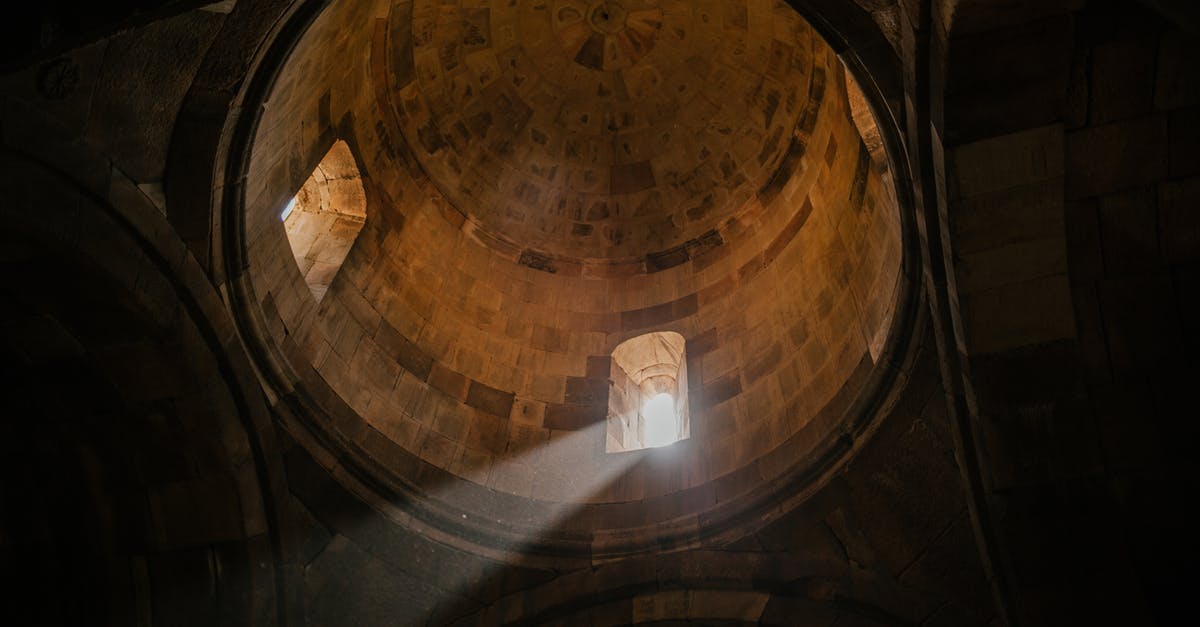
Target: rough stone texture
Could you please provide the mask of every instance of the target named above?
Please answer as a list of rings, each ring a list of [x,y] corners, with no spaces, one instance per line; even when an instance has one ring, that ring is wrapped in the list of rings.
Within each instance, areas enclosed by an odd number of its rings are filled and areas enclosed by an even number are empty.
[[[0,295],[0,351],[3,357],[2,421],[4,514],[0,519],[0,559],[5,585],[5,621],[24,624],[151,623],[193,625],[225,623],[260,624],[275,610],[271,577],[281,562],[271,548],[267,497],[252,446],[271,446],[255,433],[254,411],[266,414],[263,404],[246,406],[238,369],[229,367],[205,317],[222,311],[199,269],[159,265],[166,248],[182,263],[183,245],[174,239],[153,240],[153,228],[170,233],[158,210],[126,179],[115,177],[108,186],[126,189],[112,198],[131,198],[137,207],[119,220],[76,184],[37,164],[5,157],[5,191],[17,192],[10,182],[45,190],[34,212],[32,195],[8,192],[0,250],[16,274]],[[207,287],[210,301],[185,307],[181,294]],[[75,588],[69,599],[60,598],[62,584]]]
[[[98,4],[66,24],[60,3],[27,31],[45,38],[13,37],[0,86],[0,257],[8,271],[0,308],[0,623],[151,625],[633,624],[993,625],[1174,624],[1195,588],[1193,401],[1200,336],[1196,38],[1154,10],[1178,11],[1179,1],[795,0],[862,68],[860,99],[831,50],[784,3],[651,1],[329,2],[304,34],[297,25],[323,2],[239,1],[196,8],[188,3]],[[633,336],[662,329],[684,335],[692,433],[686,443],[612,463],[603,443],[612,349]],[[306,283],[278,214],[340,138],[361,167],[367,222],[319,303]],[[896,280],[929,271],[911,353],[887,352]],[[880,367],[896,371],[867,430],[843,431]],[[818,477],[791,475],[833,434],[838,464]],[[901,239],[908,194],[935,215]],[[646,153],[618,159],[613,137],[640,134]],[[229,197],[245,198],[245,224],[228,224]],[[905,126],[904,133],[864,112],[867,101]],[[283,70],[267,94],[253,91],[277,64]],[[648,133],[703,128],[706,118],[731,132]],[[943,254],[947,272],[915,267]],[[254,158],[236,162],[244,140]]]
[[[369,424],[408,452],[455,474],[468,474],[495,491],[515,486],[520,492],[558,480],[585,484],[618,471],[620,462],[604,454],[604,436],[564,437],[605,421],[604,393],[592,402],[576,393],[591,358],[608,354],[625,339],[650,331],[673,330],[689,339],[715,329],[721,346],[688,363],[691,439],[677,446],[689,469],[662,481],[594,486],[586,500],[621,503],[641,496],[660,497],[695,489],[753,463],[813,424],[805,441],[815,441],[828,424],[812,420],[846,384],[862,359],[886,334],[898,269],[900,227],[886,167],[872,168],[851,113],[841,66],[804,22],[784,7],[772,31],[774,40],[722,60],[722,73],[749,63],[764,75],[736,79],[747,87],[721,96],[738,105],[710,111],[712,83],[694,93],[660,86],[640,96],[616,94],[610,98],[651,129],[686,118],[715,129],[746,100],[758,114],[737,117],[739,146],[774,163],[787,143],[770,138],[774,128],[797,138],[798,157],[775,172],[779,187],[769,199],[747,193],[737,202],[712,203],[676,259],[626,275],[595,275],[600,267],[560,255],[536,258],[531,250],[557,250],[556,231],[529,231],[479,214],[501,208],[495,198],[463,196],[448,188],[499,180],[542,159],[576,164],[572,157],[511,147],[498,150],[488,130],[451,151],[452,141],[408,133],[407,122],[437,116],[438,137],[449,137],[453,116],[441,106],[418,112],[411,101],[432,102],[435,95],[417,92],[426,62],[437,86],[464,80],[459,108],[479,108],[506,130],[503,141],[528,143],[545,133],[557,147],[590,136],[619,140],[620,133],[600,128],[563,131],[560,118],[595,85],[642,70],[666,77],[698,49],[689,32],[607,72],[577,66],[568,73],[551,55],[509,50],[513,56],[546,64],[526,85],[511,68],[492,76],[489,89],[517,90],[542,107],[501,124],[503,98],[479,91],[480,69],[458,58],[491,58],[498,53],[447,35],[478,16],[469,9],[437,11],[418,3],[391,7],[388,32],[374,31],[374,40],[339,40],[344,24],[366,24],[371,10],[350,4],[332,8],[310,30],[280,78],[255,143],[247,196],[251,271],[277,340],[294,336],[319,378],[305,385],[326,385]],[[312,160],[336,134],[346,138],[362,165],[368,200],[368,223],[326,298],[317,306],[305,293],[278,227],[277,211],[302,176],[286,147]],[[590,199],[613,203],[610,222],[654,236],[697,194],[745,169],[736,158],[719,174],[719,155],[697,136],[672,130],[676,138],[654,150],[656,167],[688,172],[692,182],[661,189],[659,201],[633,214],[620,207],[628,193],[607,187],[574,189]],[[539,440],[563,436],[572,462],[559,467],[525,462],[530,451],[505,445],[518,420],[507,416],[498,436],[467,441],[485,409],[467,398],[476,387],[515,397],[514,406],[544,405]],[[490,16],[491,42],[507,34],[518,16],[529,29],[571,7],[534,3]],[[662,20],[669,31],[679,19],[709,33],[703,15],[720,15],[717,7],[670,4]],[[332,46],[342,58],[360,58],[376,75],[335,72],[318,62]],[[377,338],[394,344],[396,337],[433,361],[397,377],[406,365]],[[417,82],[397,86],[397,50],[412,47]],[[532,225],[553,211],[538,203],[511,211],[511,220]],[[387,148],[405,136],[422,169]],[[398,107],[400,128],[378,103],[361,101],[370,92]],[[469,162],[490,169],[453,174],[446,164]],[[766,88],[781,92],[780,101],[760,102],[750,96]],[[738,425],[725,439],[699,435],[727,429],[718,419]],[[797,333],[782,319],[801,317],[811,331]],[[680,242],[628,242],[642,251]],[[751,23],[765,29],[771,14],[751,12]],[[662,109],[668,93],[692,104]],[[763,54],[787,44],[788,53],[776,59]],[[571,258],[589,255],[583,245],[571,247]],[[517,178],[503,194],[519,198]],[[687,507],[688,498],[680,493],[673,508]],[[717,239],[702,233],[720,222]],[[795,286],[783,293],[769,289],[772,284]],[[289,89],[300,82],[314,86],[305,92]],[[745,184],[752,192],[766,174]]]
[[[411,58],[416,70],[411,82],[389,81],[388,88],[405,136],[434,184],[467,219],[495,237],[567,257],[623,260],[670,249],[753,210],[753,194],[775,172],[805,103],[819,46],[810,28],[788,6],[738,2],[559,2],[498,4],[454,13],[431,1],[413,3],[411,21],[391,20],[392,57]]]
[[[1183,277],[1194,260],[1189,198],[1191,158],[1181,147],[1190,125],[1182,121],[1196,82],[1182,77],[1185,35],[1149,8],[1125,2],[1073,2],[1024,7],[1003,17],[961,3],[949,52],[948,103],[990,100],[987,106],[964,115],[947,113],[946,138],[972,138],[949,151],[954,172],[950,213],[964,331],[979,422],[981,466],[987,481],[988,517],[999,533],[994,555],[998,568],[1013,584],[1009,615],[1021,624],[1093,622],[1155,623],[1179,608],[1162,581],[1183,575],[1171,556],[1196,550],[1184,527],[1192,517],[1166,503],[1151,516],[1135,511],[1143,494],[1189,489],[1195,475],[1161,433],[1191,439],[1176,413],[1187,393],[1169,382],[1196,371],[1185,340],[1186,301]],[[1003,41],[1005,56],[975,48]],[[1018,80],[1026,87],[1003,94],[994,88]],[[1022,20],[1037,20],[1038,28],[1010,28]],[[1058,43],[1037,40],[1039,31],[1060,39]],[[1118,595],[1102,605],[1093,602],[1097,595]],[[1146,475],[1160,478],[1154,489],[1142,482]],[[1012,59],[1036,55],[1037,66]],[[1108,546],[1104,558],[1095,557],[1094,546]],[[995,84],[979,84],[980,71]],[[1028,71],[1042,73],[1035,81],[1023,75]]]

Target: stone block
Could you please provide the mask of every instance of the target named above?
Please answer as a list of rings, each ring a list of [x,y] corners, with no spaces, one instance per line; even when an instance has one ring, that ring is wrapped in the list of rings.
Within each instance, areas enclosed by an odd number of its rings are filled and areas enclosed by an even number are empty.
[[[689,363],[689,368],[701,357],[715,349],[718,344],[718,333],[716,328],[712,328],[686,341],[686,352]]]
[[[241,539],[244,534],[236,483],[232,477],[214,476],[162,485],[150,491],[150,509],[155,529],[156,544],[159,549],[171,549],[189,545],[213,543]]]
[[[1099,384],[1111,380],[1111,366],[1104,324],[1103,313],[1096,286],[1099,281],[1095,278],[1080,280],[1078,285],[1072,288],[1072,294],[1076,316],[1079,357],[1083,370],[1089,381]]]
[[[1169,173],[1172,178],[1200,175],[1200,151],[1196,148],[1200,143],[1200,106],[1174,110],[1169,113]]]
[[[611,170],[610,176],[611,194],[626,194],[653,188],[656,184],[654,173],[649,162],[614,165]]]
[[[343,360],[348,360],[352,358],[364,333],[362,328],[354,321],[341,318],[336,334],[331,336],[331,343],[334,350]]]
[[[1172,109],[1200,104],[1200,68],[1194,60],[1200,57],[1200,46],[1197,42],[1195,36],[1178,29],[1172,29],[1162,36],[1159,50],[1157,72],[1155,79],[1155,93],[1154,104],[1158,110]]]
[[[1086,128],[1067,134],[1066,182],[1067,198],[1073,199],[1106,194],[1148,184],[1166,178],[1168,170],[1168,128],[1166,115],[1153,115],[1106,125]]]
[[[374,340],[382,351],[393,359],[402,368],[420,380],[424,380],[428,378],[433,367],[433,359],[422,351],[417,345],[401,334],[390,324],[384,321],[379,327],[375,334]]]
[[[995,2],[991,0],[959,0],[954,3],[956,11],[952,13],[954,34],[960,36],[981,33],[1000,28],[1006,28],[1024,25],[1075,11],[1086,5],[1086,0],[1014,0],[1006,2]]]
[[[104,348],[98,351],[107,363],[106,374],[123,392],[128,401],[147,401],[178,396],[183,385],[179,369],[170,365],[170,359],[158,345],[147,342],[132,342]],[[130,324],[130,320],[124,320],[125,324]]]
[[[1155,76],[1147,69],[1155,66],[1155,59],[1159,53],[1156,39],[1146,38],[1116,40],[1093,48],[1091,57],[1090,96],[1090,116],[1092,124],[1101,124],[1146,114],[1152,110],[1155,90]]]
[[[621,312],[621,329],[625,331],[639,330],[664,324],[673,320],[673,314],[672,303],[668,302],[649,307]]]
[[[387,395],[394,386],[400,374],[401,370],[394,360],[389,357],[370,339],[365,338],[360,342],[356,352],[350,363],[351,375],[358,385],[376,394]]]
[[[1104,275],[1104,259],[1102,247],[1099,213],[1099,199],[1090,198],[1068,203],[1066,211],[1066,239],[1071,277],[1076,284],[1093,281]]]
[[[965,300],[964,312],[968,349],[973,354],[992,353],[1059,339],[1074,337],[1076,333],[1069,282],[1065,273],[1008,285],[970,295]]]
[[[808,598],[778,595],[771,597],[763,613],[762,624],[787,624],[831,626],[843,622],[848,615],[837,610],[829,603],[819,600],[812,600]]]
[[[1195,355],[1200,348],[1200,262],[1194,261],[1176,268],[1173,274],[1173,281],[1176,295],[1179,305],[1179,313],[1187,343],[1187,350],[1189,354]]]
[[[420,458],[436,467],[443,468],[448,468],[455,458],[455,454],[458,446],[454,441],[436,432],[428,432],[420,449]]]
[[[805,198],[805,201],[788,222],[779,232],[762,254],[762,263],[766,265],[775,261],[793,241],[807,222],[813,211],[813,206],[810,198]]]
[[[1099,294],[1104,315],[1105,327],[1113,368],[1118,373],[1163,371],[1181,363],[1185,357],[1183,339],[1170,276],[1165,272],[1157,275],[1139,276],[1108,280],[1101,283]]]
[[[740,394],[742,390],[741,381],[738,370],[733,370],[715,380],[705,384],[700,390],[700,406],[705,409],[713,407]]]
[[[467,407],[452,399],[443,398],[437,403],[436,416],[433,422],[432,427],[436,432],[456,442],[462,442],[466,437],[473,414]]]
[[[665,590],[649,595],[638,596],[633,599],[632,624],[652,622],[659,622],[678,617],[687,616],[689,599],[687,590]]]
[[[752,385],[758,380],[764,376],[776,370],[783,356],[782,345],[776,342],[763,352],[753,357],[751,361],[745,369],[743,374],[747,385]]]
[[[1064,173],[1064,131],[1062,126],[1056,124],[983,140],[957,147],[951,153],[951,163],[957,186],[957,195],[963,198],[1031,184],[1061,177]]]
[[[465,402],[470,406],[492,415],[507,418],[512,412],[515,394],[496,389],[477,381],[471,381]]]
[[[112,157],[116,165],[138,182],[161,181],[176,115],[208,47],[222,24],[222,17],[204,12],[191,12],[124,33],[112,40],[105,52],[105,62],[89,112],[89,136]],[[146,55],[145,50],[157,48],[173,50],[176,55]]]
[[[452,398],[461,401],[465,401],[471,381],[461,374],[453,371],[439,363],[434,362],[428,380],[433,387]]]
[[[1090,391],[1097,398],[1095,403],[1097,427],[1104,452],[1106,464],[1116,472],[1134,471],[1152,467],[1161,453],[1162,443],[1154,420],[1147,420],[1146,400],[1152,396],[1149,386],[1140,382],[1129,382],[1118,385],[1098,386]]]
[[[902,574],[900,581],[905,585],[920,589],[932,589],[945,590],[954,604],[969,611],[958,610],[955,620],[938,621],[933,619],[926,627],[962,625],[967,624],[985,624],[984,618],[991,610],[993,602],[991,596],[987,594],[988,587],[982,580],[982,569],[976,552],[970,551],[974,544],[974,534],[965,513],[955,518],[947,532],[936,538],[908,569]]]
[[[1073,60],[1072,48],[1074,24],[1069,15],[1061,14],[1018,26],[958,39],[953,42],[947,70],[946,122],[946,140],[951,146],[1004,132],[1048,124],[1059,120],[1066,104],[1066,90]]]
[[[984,251],[961,255],[956,266],[959,294],[968,295],[1011,284],[1024,282],[1055,275],[1065,274],[1067,270],[1067,256],[1066,243],[1061,236],[1019,242]]]
[[[569,347],[570,335],[568,331],[543,325],[538,325],[534,324],[530,344],[532,347],[549,352],[566,352]]]
[[[554,374],[544,374],[534,371],[529,389],[533,397],[539,401],[548,402],[561,402],[565,392],[565,377]]]
[[[553,403],[547,405],[544,421],[544,427],[551,430],[574,431],[582,430],[595,424],[604,422],[606,418],[605,406],[588,406]]]
[[[719,618],[734,621],[742,621],[748,623],[758,623],[771,596],[764,592],[732,590],[705,590],[703,591],[690,591],[689,598],[688,617],[711,620]]]
[[[1099,204],[1099,223],[1105,269],[1108,276],[1118,276],[1147,271],[1161,266],[1163,262],[1159,247],[1159,217],[1154,188],[1143,188],[1102,197]]]
[[[476,412],[470,418],[469,431],[465,441],[468,447],[493,454],[500,454],[506,450],[508,439],[508,423],[506,419],[502,419],[486,414]]]
[[[1200,176],[1162,184],[1158,191],[1158,223],[1161,250],[1167,261],[1173,264],[1192,262],[1200,258]]]
[[[155,552],[145,558],[148,569],[147,596],[148,614],[154,623],[178,625],[182,627],[199,627],[220,621],[218,607],[213,598],[215,581],[212,567],[214,556],[211,547],[197,547],[174,551]],[[210,594],[194,594],[202,589]]]
[[[567,377],[564,401],[569,404],[593,406],[606,406],[609,394],[609,384],[607,378],[601,379],[594,379],[579,377]]]

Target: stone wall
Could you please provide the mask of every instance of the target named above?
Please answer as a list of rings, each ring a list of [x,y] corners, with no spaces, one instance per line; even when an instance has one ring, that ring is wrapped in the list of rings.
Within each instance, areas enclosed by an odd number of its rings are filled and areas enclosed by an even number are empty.
[[[1179,572],[1168,555],[1194,551],[1190,519],[1168,494],[1193,482],[1180,444],[1193,438],[1184,381],[1195,374],[1196,161],[1187,145],[1194,136],[1198,75],[1188,60],[1198,53],[1193,37],[1145,7],[1121,2],[1059,2],[988,11],[960,5],[950,43],[945,126],[957,290],[979,424],[985,484],[1000,541],[997,559],[1014,584],[1013,618],[1027,624],[1087,621],[1142,623],[1172,615]]]
[[[5,203],[0,213],[0,249],[14,276],[0,293],[0,352],[4,363],[0,399],[4,513],[0,518],[0,576],[5,583],[4,620],[21,624],[266,624],[277,616],[285,562],[275,510],[284,479],[267,410],[245,361],[231,361],[232,327],[213,288],[151,200],[118,171],[83,147],[58,153],[63,138],[52,127],[42,127],[39,146],[23,145],[10,134],[3,150]],[[110,175],[84,182],[61,175],[63,164],[98,166]]]
[[[109,29],[16,65],[0,79],[0,255],[10,273],[0,292],[0,622],[212,625],[609,624],[1064,625],[1169,623],[1187,610],[1194,558],[1191,388],[1196,376],[1196,134],[1197,93],[1191,30],[1154,12],[1180,17],[1182,2],[795,0],[858,71],[868,99],[842,98],[841,68],[829,51],[813,57],[826,71],[825,94],[779,184],[760,186],[716,239],[688,237],[630,262],[508,244],[451,205],[427,174],[394,104],[397,3],[237,1],[123,19],[124,2],[94,22]],[[704,463],[691,476],[670,456],[648,454],[591,484],[590,503],[551,503],[522,494],[581,500],[569,473],[544,472],[602,458],[603,434],[561,428],[585,422],[615,346],[630,336],[664,328],[685,334],[698,419],[688,454]],[[369,226],[319,307],[297,270],[277,213],[339,137],[363,164]],[[772,473],[802,458],[805,425],[848,409],[845,393],[814,415],[795,408],[862,383],[844,376],[853,356],[897,371],[870,431],[842,439],[845,463],[817,481],[771,482]],[[926,290],[911,353],[881,350],[887,312],[890,201],[905,207],[909,190],[930,219],[918,224]],[[265,103],[253,96],[309,15],[320,15]],[[253,168],[241,173],[233,146],[264,103]],[[248,239],[237,241],[228,202],[246,186]],[[771,498],[715,522],[720,506],[767,487]],[[911,159],[886,172],[862,156],[884,149]],[[863,122],[863,102],[880,107],[879,144]],[[661,524],[696,511],[691,536]],[[251,243],[248,268],[237,264],[240,243]],[[516,539],[502,520],[537,531]],[[266,316],[248,320],[246,301]]]

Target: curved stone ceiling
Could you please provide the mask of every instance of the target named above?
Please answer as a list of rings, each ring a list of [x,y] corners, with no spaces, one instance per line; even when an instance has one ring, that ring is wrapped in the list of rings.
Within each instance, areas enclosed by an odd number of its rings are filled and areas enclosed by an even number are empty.
[[[449,201],[479,228],[520,248],[565,258],[631,260],[687,244],[694,248],[719,242],[728,225],[748,208],[755,193],[775,174],[808,99],[813,63],[813,32],[791,8],[768,2],[695,2],[652,0],[527,0],[448,8],[441,0],[416,0],[411,11],[394,12],[394,34],[411,29],[412,37],[393,36],[393,97],[405,137],[426,172]],[[410,54],[415,75],[404,72]]]
[[[258,340],[270,349],[259,369],[276,377],[277,403],[288,403],[312,435],[296,437],[317,456],[371,477],[365,492],[386,487],[403,495],[405,522],[424,521],[474,543],[544,541],[574,555],[620,554],[712,537],[747,515],[763,521],[795,503],[871,429],[871,403],[898,358],[886,349],[903,295],[901,220],[887,165],[864,144],[858,125],[870,125],[836,55],[787,4],[772,2],[605,1],[332,2],[302,36],[263,105],[244,186],[245,231],[230,230],[231,245],[245,246]],[[660,330],[685,338],[677,382],[688,408],[686,439],[664,448],[608,452],[605,433],[615,349],[625,341]],[[346,141],[360,169],[367,216],[360,233],[319,302],[304,281],[279,215],[282,209],[338,139]]]

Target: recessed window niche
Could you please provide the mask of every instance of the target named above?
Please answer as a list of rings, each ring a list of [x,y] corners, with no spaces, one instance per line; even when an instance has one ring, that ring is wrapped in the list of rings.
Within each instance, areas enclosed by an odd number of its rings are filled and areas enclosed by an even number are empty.
[[[666,446],[689,437],[690,425],[688,405],[685,341],[682,335],[672,332],[656,332],[635,337],[619,345],[612,354],[607,424],[606,452],[614,453]]]
[[[339,139],[327,153],[300,189],[284,208],[280,216],[299,269],[315,299],[320,303],[340,269],[366,221],[366,200],[360,172],[348,145]]]

